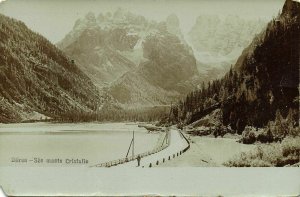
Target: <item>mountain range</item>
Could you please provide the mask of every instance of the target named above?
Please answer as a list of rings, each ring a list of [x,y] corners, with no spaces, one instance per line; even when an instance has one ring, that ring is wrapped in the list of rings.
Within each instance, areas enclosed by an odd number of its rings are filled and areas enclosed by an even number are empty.
[[[70,58],[75,60],[81,68],[101,90],[107,92],[120,105],[124,107],[129,107],[166,105],[175,101],[196,87],[200,80],[194,56],[190,47],[183,41],[183,37],[179,25],[179,21],[176,15],[168,16],[165,22],[148,21],[144,17],[133,14],[122,9],[118,9],[113,13],[99,14],[97,17],[92,13],[87,14],[83,19],[79,19],[75,24],[73,29],[62,41],[57,44]]]
[[[95,85],[112,97],[118,105],[129,108],[147,106],[167,105],[180,99],[189,92],[197,88],[201,81],[207,82],[223,75],[235,61],[254,35],[262,30],[264,22],[260,20],[248,20],[230,16],[222,20],[217,16],[200,16],[187,36],[182,33],[178,17],[174,14],[169,15],[163,22],[151,21],[120,8],[113,13],[102,13],[97,16],[93,13],[89,13],[83,18],[77,20],[73,28],[57,46],[64,51],[66,55],[75,61],[83,71],[91,78]]]

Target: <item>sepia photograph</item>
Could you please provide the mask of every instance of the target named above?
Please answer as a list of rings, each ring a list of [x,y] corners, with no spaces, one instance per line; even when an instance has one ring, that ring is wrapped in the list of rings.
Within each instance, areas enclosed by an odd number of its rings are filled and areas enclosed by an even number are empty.
[[[85,177],[90,173],[91,182],[99,179],[92,177],[91,172],[122,173],[131,172],[140,177],[151,169],[160,172],[177,173],[185,169],[198,169],[218,172],[221,168],[239,171],[240,167],[269,167],[273,170],[289,167],[300,175],[299,83],[300,59],[300,0],[225,0],[75,0],[0,0],[0,186],[10,195],[44,195],[38,191],[30,193],[24,182],[27,173],[31,172],[34,177],[33,182],[38,183],[37,176],[45,173],[49,176],[61,174],[59,180],[64,180],[64,176]],[[69,187],[71,193],[92,192],[91,185],[84,189]],[[25,175],[19,181],[13,182],[19,174]],[[128,195],[136,195],[137,193],[124,193]]]

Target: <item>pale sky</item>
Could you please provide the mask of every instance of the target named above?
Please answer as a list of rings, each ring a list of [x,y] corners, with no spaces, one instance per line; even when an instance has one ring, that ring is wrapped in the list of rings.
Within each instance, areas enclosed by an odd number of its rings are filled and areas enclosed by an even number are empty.
[[[112,12],[119,7],[127,9],[133,13],[145,16],[147,18],[159,21],[165,20],[168,15],[175,13],[179,18],[182,30],[185,33],[189,31],[199,15],[217,15],[224,17],[227,15],[237,15],[244,18],[248,18],[268,20],[277,15],[282,8],[285,0],[6,0],[0,4],[0,13],[23,21],[28,27],[44,36],[52,42],[56,43],[62,39],[73,27],[76,20],[84,16],[90,11],[94,12],[96,15],[110,11]]]

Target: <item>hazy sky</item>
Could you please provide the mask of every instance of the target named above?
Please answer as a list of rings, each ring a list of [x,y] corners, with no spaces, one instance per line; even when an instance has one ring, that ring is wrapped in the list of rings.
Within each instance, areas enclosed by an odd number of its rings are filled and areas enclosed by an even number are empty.
[[[188,32],[199,15],[219,15],[223,17],[227,15],[238,15],[244,18],[248,18],[269,20],[278,13],[284,4],[284,0],[6,0],[0,4],[0,13],[21,20],[32,29],[40,33],[54,43],[60,41],[73,27],[75,21],[86,14],[91,11],[98,15],[101,12],[113,11],[120,7],[124,8],[134,13],[159,21],[163,20],[169,15],[174,13],[179,17],[182,28],[184,32]]]

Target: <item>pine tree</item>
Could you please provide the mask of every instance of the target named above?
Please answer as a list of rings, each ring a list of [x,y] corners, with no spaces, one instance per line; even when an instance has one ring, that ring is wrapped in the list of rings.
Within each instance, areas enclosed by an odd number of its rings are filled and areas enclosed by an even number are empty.
[[[287,125],[281,114],[279,109],[278,108],[276,112],[275,123],[275,135],[277,139],[281,142],[283,138],[287,136],[288,130]]]
[[[292,109],[290,107],[288,114],[286,118],[286,123],[287,121],[288,126],[293,128],[294,126],[294,118],[293,120],[294,113]]]

